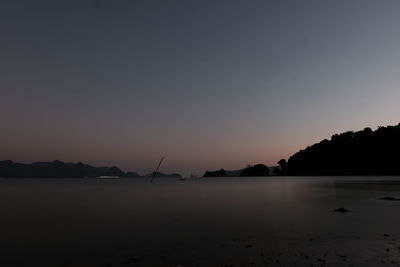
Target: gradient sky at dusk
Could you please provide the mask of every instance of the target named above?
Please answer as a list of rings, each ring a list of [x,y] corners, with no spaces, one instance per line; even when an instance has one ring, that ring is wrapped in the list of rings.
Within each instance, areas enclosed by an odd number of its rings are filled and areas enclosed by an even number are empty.
[[[0,4],[0,122],[0,158],[24,162],[55,160],[81,161],[94,165],[116,165],[125,170],[133,170],[142,173],[150,172],[161,156],[167,157],[162,171],[202,174],[204,170],[218,168],[235,169],[256,163],[271,165],[306,146],[343,131],[398,124],[400,120],[400,1],[372,0],[265,1],[149,0],[138,1],[118,0],[36,1],[2,0]]]

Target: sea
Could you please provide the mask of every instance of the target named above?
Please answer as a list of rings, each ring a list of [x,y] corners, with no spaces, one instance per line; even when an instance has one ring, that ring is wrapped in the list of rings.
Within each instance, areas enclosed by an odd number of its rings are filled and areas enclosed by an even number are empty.
[[[156,178],[153,183],[143,178],[117,179],[0,179],[0,266],[400,266],[400,200],[400,177],[381,176],[365,177],[273,177],[237,177],[189,179],[185,181],[168,178]],[[391,196],[392,200],[380,199]],[[340,208],[346,212],[336,212]]]

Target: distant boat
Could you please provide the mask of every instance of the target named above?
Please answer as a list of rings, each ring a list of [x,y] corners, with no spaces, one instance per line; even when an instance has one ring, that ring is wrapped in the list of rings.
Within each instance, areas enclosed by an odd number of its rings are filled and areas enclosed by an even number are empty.
[[[152,183],[162,163],[164,159],[164,157],[162,157],[159,162],[156,168],[151,177],[150,182]]]
[[[189,177],[182,177],[177,180],[183,181],[187,181],[185,180],[190,179],[199,178],[191,172]]]
[[[121,177],[118,176],[99,176],[96,178],[105,179],[116,179]]]

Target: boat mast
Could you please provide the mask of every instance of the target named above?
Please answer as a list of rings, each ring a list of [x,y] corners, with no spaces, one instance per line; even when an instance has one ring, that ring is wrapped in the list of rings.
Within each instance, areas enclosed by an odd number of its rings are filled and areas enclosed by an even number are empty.
[[[158,172],[159,168],[161,165],[164,159],[164,158],[163,156],[160,160],[160,161],[157,166],[155,170],[152,175],[150,182],[152,183],[155,177],[157,172]]]

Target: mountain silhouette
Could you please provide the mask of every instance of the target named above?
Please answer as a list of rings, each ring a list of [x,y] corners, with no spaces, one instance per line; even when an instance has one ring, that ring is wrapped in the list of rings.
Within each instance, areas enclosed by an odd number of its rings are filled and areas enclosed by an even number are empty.
[[[117,167],[94,167],[80,162],[76,163],[67,163],[57,160],[50,162],[38,162],[30,164],[16,163],[9,160],[0,161],[0,177],[7,178],[76,178],[91,177],[108,176],[131,177],[139,177],[141,176],[134,172],[124,172]]]
[[[374,131],[369,128],[356,132],[350,131],[339,134],[334,134],[330,140],[325,139],[318,143],[301,150],[290,157],[287,161],[283,159],[278,162],[281,167],[277,174],[284,175],[400,175],[400,159],[399,155],[400,147],[400,124],[396,126],[379,127]]]

